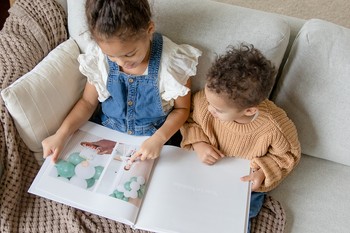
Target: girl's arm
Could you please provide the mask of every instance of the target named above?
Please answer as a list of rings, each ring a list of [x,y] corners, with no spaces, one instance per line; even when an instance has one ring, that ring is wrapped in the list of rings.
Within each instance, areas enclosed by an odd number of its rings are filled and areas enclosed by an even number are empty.
[[[141,157],[141,160],[150,159],[154,159],[158,157],[160,153],[162,147],[180,128],[184,124],[188,117],[190,112],[191,92],[190,90],[187,95],[177,98],[174,102],[174,108],[169,114],[166,120],[162,126],[148,139],[144,141],[139,150],[132,156],[131,161],[135,160],[137,157]],[[191,81],[189,78],[185,86],[189,88],[191,87]]]
[[[164,144],[175,134],[186,121],[188,119],[190,111],[191,97],[191,91],[189,91],[187,95],[180,97],[176,98],[174,102],[174,108],[169,114],[166,120],[162,126],[157,130],[153,136],[155,136],[159,138],[163,143]],[[191,81],[189,78],[185,86],[189,88],[190,90],[191,86]]]
[[[56,133],[42,141],[43,151],[43,157],[45,158],[52,154],[52,161],[56,162],[61,151],[68,137],[74,133],[78,129],[91,117],[96,108],[98,104],[98,94],[94,86],[87,82],[82,96],[77,102],[64,120],[60,127],[56,132]]]

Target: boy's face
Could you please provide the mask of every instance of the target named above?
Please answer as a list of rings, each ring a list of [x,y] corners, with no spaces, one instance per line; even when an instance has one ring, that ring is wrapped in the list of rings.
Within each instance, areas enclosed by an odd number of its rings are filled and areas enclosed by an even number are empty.
[[[208,102],[208,110],[213,116],[221,121],[234,121],[238,123],[243,123],[241,124],[249,123],[252,119],[255,113],[250,112],[250,109],[240,109],[234,106],[235,105],[231,102],[229,100],[224,94],[218,94],[210,90],[209,90],[206,85],[205,90],[205,92],[206,98]]]

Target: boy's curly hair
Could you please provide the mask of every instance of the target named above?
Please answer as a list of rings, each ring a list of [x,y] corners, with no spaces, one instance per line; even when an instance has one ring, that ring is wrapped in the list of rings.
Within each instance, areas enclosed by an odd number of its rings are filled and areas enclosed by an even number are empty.
[[[268,97],[274,83],[276,72],[274,65],[267,59],[264,56],[261,52],[252,45],[241,43],[239,47],[237,48],[230,46],[225,54],[217,57],[215,61],[209,70],[207,76],[207,88],[212,91],[218,94],[225,94],[237,107],[242,109],[256,106]]]
[[[127,40],[133,37],[137,38],[144,31],[148,28],[152,16],[148,0],[87,0],[85,6],[85,10],[89,29],[92,35],[95,39],[102,40],[117,37],[122,40]]]

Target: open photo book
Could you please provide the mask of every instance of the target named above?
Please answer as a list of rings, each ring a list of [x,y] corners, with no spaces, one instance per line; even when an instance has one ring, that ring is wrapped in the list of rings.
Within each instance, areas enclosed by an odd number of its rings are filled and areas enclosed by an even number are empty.
[[[57,162],[53,163],[50,156],[45,161],[29,189],[30,193],[86,211],[120,222],[130,225],[134,228],[158,232],[204,233],[221,232],[242,233],[247,231],[250,196],[250,183],[240,181],[240,177],[250,173],[249,160],[234,158],[225,158],[210,166],[203,163],[197,158],[195,152],[172,146],[164,146],[158,159],[141,161],[137,159],[131,163],[130,156],[136,151],[147,137],[139,137],[127,135],[90,122],[88,122],[75,133],[68,141]]]

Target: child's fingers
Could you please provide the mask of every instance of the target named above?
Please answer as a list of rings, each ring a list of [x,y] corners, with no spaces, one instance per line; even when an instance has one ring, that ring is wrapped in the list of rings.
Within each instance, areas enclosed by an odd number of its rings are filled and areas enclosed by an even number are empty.
[[[216,160],[215,160],[211,157],[207,157],[205,161],[206,164],[212,165]]]
[[[220,155],[214,154],[209,154],[211,155],[207,155],[205,159],[205,163],[209,165],[211,165],[215,164],[220,157],[218,156]]]
[[[219,156],[222,158],[226,156],[218,149],[214,147],[213,148],[217,154]],[[220,158],[218,157],[217,157],[218,160]]]
[[[241,181],[247,182],[250,181],[252,185],[251,188],[252,191],[256,191],[261,185],[262,182],[258,179],[254,178],[254,174],[253,176],[254,173],[251,174],[246,176],[241,177]]]
[[[219,154],[214,152],[215,153],[211,153],[209,157],[213,159],[215,159],[215,161],[219,159],[220,157],[220,155]]]
[[[132,163],[137,159],[137,158],[142,156],[142,153],[139,151],[136,152],[131,156],[129,161]]]
[[[50,150],[44,150],[43,153],[43,158],[46,158],[52,154],[52,151]]]
[[[145,160],[149,157],[145,154],[142,154],[141,157],[141,161]]]
[[[258,185],[254,184],[254,183],[251,175],[246,175],[248,176],[244,176],[240,178],[242,180],[240,181],[247,182],[251,181],[251,189],[252,191],[256,191],[257,187],[256,186]]]
[[[57,162],[59,155],[59,151],[56,149],[55,149],[52,155],[52,160],[55,164]]]
[[[51,155],[52,158],[51,159],[55,164],[57,161],[58,155],[59,153],[57,149],[54,150],[50,149],[46,149],[48,150],[44,150],[43,153],[43,158],[45,159]]]
[[[252,176],[250,175],[246,175],[248,176],[244,176],[240,178],[242,180],[240,181],[248,182],[246,181],[251,181],[252,180]]]

